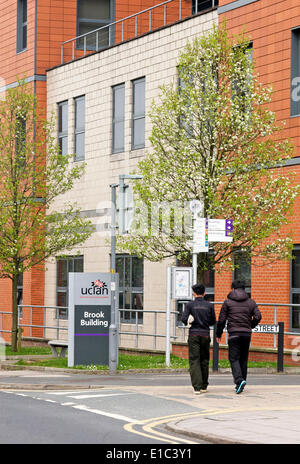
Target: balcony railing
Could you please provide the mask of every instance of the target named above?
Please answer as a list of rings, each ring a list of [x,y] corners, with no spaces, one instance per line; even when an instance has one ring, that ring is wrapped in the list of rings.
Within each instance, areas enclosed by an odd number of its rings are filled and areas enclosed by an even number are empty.
[[[158,28],[167,24],[168,5],[176,0],[167,0],[150,8],[141,11],[124,18],[103,26],[99,28],[66,41],[61,44],[61,64],[65,63],[65,58],[74,60],[75,58],[86,55],[88,51],[98,51],[113,44],[120,43],[131,38],[135,38],[146,32],[157,28],[153,23],[155,10],[160,10],[160,16],[162,20]],[[182,19],[182,0],[179,0],[178,9],[175,20],[173,13],[172,17],[173,21]],[[66,54],[66,48],[69,47],[67,56]],[[75,54],[79,49],[81,54]],[[70,54],[70,46],[71,48],[71,57]]]

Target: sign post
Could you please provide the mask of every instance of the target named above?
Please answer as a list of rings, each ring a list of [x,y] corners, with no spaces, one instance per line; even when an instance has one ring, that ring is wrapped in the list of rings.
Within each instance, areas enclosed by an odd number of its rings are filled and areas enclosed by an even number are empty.
[[[69,273],[69,300],[68,355],[68,366],[97,364],[104,365],[109,365],[109,329],[111,321],[111,277],[110,273]]]
[[[169,368],[170,364],[170,334],[171,312],[171,299],[183,299],[192,300],[192,292],[191,288],[193,284],[193,268],[187,267],[176,267],[172,266],[167,268],[167,278],[166,301],[166,364]]]

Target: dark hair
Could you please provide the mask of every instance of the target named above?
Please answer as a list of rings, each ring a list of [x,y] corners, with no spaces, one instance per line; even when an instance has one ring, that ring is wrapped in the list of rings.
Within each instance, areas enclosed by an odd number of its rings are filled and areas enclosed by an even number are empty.
[[[234,280],[232,283],[231,287],[232,289],[236,289],[240,288],[245,289],[245,285],[244,281],[240,280]]]
[[[192,286],[192,288],[193,292],[197,295],[203,295],[205,292],[205,286],[202,284],[196,284]]]

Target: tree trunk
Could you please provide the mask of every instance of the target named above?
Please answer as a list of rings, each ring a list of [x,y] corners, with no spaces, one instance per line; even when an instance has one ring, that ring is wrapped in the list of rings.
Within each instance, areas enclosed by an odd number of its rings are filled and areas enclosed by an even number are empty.
[[[18,315],[17,294],[17,286],[18,276],[14,275],[12,279],[12,328],[11,349],[14,352],[18,351],[17,350],[17,344],[18,324]]]

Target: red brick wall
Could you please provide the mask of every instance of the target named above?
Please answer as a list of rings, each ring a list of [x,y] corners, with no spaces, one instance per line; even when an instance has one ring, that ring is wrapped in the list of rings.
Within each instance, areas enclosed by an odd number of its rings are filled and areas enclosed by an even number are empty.
[[[291,65],[291,29],[300,25],[300,3],[296,1],[287,2],[282,0],[261,0],[218,16],[220,21],[226,18],[226,26],[231,35],[245,31],[253,42],[253,52],[259,79],[264,85],[272,84],[274,93],[270,109],[276,112],[278,121],[286,121],[285,128],[278,137],[291,139],[295,146],[295,156],[300,156],[300,117],[290,118],[290,87]],[[257,260],[252,263],[251,277],[252,283],[251,294],[258,303],[290,303],[290,262],[279,262],[266,266],[261,267],[262,263]],[[298,198],[293,209],[291,226],[282,227],[281,232],[283,237],[291,230],[294,244],[300,244],[300,199]],[[215,299],[218,301],[223,300],[230,289],[232,274],[228,273],[216,277]],[[285,331],[289,331],[289,310],[285,308],[277,308],[277,321],[285,322]],[[267,346],[269,342],[268,335],[260,335],[253,336],[253,345]],[[261,307],[264,323],[274,323],[273,310]],[[300,183],[300,166],[291,168],[296,174],[296,182]],[[293,336],[287,336],[285,346],[290,348]],[[232,3],[232,0],[220,0],[220,6]]]
[[[262,362],[277,362],[277,352],[259,351],[251,350],[250,347],[249,356],[249,361]],[[187,344],[182,343],[178,344],[174,343],[171,350],[172,354],[179,357],[184,359],[188,359],[188,348]],[[284,365],[296,366],[300,366],[300,358],[297,360],[297,356],[293,356],[289,352],[284,355]],[[219,346],[219,360],[228,360],[228,351],[227,347]],[[212,347],[210,350],[210,359],[212,359]],[[253,344],[251,341],[251,347]]]

